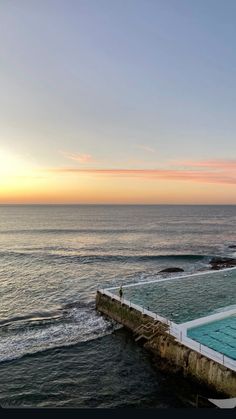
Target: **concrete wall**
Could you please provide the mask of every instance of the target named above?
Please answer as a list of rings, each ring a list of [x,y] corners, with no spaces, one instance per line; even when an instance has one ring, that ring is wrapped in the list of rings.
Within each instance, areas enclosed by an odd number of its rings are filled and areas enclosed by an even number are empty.
[[[146,342],[145,347],[153,353],[161,360],[162,368],[166,368],[170,371],[176,371],[181,372],[184,376],[188,376],[201,384],[206,385],[210,388],[225,395],[227,397],[236,397],[236,373],[220,364],[200,354],[176,341],[174,337],[165,332],[160,332],[158,335]],[[98,291],[96,299],[96,307],[98,311],[104,314],[133,331],[140,325],[154,320],[147,315],[143,315],[139,311],[128,307],[113,299],[103,294]]]

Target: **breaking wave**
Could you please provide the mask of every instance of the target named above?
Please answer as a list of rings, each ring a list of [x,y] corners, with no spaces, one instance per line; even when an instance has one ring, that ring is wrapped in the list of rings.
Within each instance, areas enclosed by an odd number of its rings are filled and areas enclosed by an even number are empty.
[[[120,327],[113,322],[105,319],[95,311],[93,304],[71,303],[51,312],[35,312],[29,313],[23,316],[17,316],[0,320],[0,362],[4,362],[23,357],[23,356],[40,352],[50,349],[66,346],[70,346],[78,343],[96,339],[111,333],[116,329]]]

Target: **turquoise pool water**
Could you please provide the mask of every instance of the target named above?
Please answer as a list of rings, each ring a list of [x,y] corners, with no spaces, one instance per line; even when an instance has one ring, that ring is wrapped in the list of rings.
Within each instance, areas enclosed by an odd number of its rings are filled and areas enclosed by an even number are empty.
[[[171,320],[177,323],[181,323],[212,314],[228,306],[236,305],[236,270],[230,270],[201,275],[175,279],[167,281],[144,284],[123,288],[124,294],[124,298]],[[118,294],[118,289],[111,292]]]
[[[231,316],[224,319],[209,323],[196,327],[192,328],[187,331],[187,336],[194,340],[211,348],[235,360],[236,360],[236,316]]]

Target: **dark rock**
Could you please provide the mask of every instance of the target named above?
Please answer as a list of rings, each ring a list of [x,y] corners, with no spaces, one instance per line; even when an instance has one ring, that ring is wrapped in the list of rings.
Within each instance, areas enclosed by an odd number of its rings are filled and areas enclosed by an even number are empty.
[[[226,268],[235,267],[236,265],[236,260],[235,258],[221,257],[215,257],[210,260],[211,269],[217,270]]]
[[[236,245],[229,245],[228,248],[231,249],[236,249]]]
[[[173,268],[167,268],[160,271],[157,273],[169,273],[180,272],[184,272],[184,269],[175,267],[171,267]]]

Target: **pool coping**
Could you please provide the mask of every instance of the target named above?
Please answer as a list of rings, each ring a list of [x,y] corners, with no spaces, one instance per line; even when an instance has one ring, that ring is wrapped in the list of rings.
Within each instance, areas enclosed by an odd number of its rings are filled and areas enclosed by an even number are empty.
[[[182,279],[190,278],[198,276],[208,275],[212,275],[236,270],[236,267],[230,267],[232,268],[228,268],[217,270],[212,270],[214,271],[209,270],[190,274],[174,276],[171,276],[167,278],[160,278],[153,280],[145,281],[141,281],[136,283],[128,284],[122,284],[122,288],[127,288],[132,287],[145,285],[147,284],[158,283],[175,280]],[[111,287],[105,289],[109,291],[113,290],[118,289],[121,287],[119,286],[115,286]]]
[[[188,330],[188,329],[200,326],[205,324],[214,322],[218,320],[222,320],[228,317],[236,315],[236,308],[228,310],[227,310],[216,313],[206,316],[202,317],[186,322],[179,324],[183,332]]]

